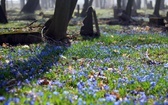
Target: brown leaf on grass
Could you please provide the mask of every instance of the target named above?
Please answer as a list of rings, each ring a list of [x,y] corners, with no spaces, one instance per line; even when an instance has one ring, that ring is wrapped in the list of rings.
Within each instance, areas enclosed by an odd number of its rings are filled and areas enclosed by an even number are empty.
[[[3,43],[2,46],[4,48],[8,47],[8,44],[7,43]]]
[[[116,101],[117,101],[121,98],[119,93],[112,91],[111,94],[112,95],[116,96]]]
[[[50,83],[50,81],[46,79],[41,79],[38,81],[40,85],[49,85]]]
[[[0,56],[0,60],[4,57]]]
[[[151,28],[148,26],[146,26],[145,29],[145,31],[149,31]]]

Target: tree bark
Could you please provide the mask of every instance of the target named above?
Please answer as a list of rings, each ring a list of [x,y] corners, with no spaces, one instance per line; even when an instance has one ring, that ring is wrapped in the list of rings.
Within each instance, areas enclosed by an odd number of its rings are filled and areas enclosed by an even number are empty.
[[[141,0],[136,0],[135,5],[136,3],[136,9],[140,9],[141,7]]]
[[[2,9],[6,17],[6,0],[1,0],[1,3]]]
[[[144,3],[145,7],[144,5],[145,9],[147,9],[148,2],[146,1],[148,0],[144,0]]]
[[[165,0],[161,0],[160,10],[161,9],[165,9]]]
[[[23,8],[25,4],[25,0],[20,0],[20,8],[22,9]]]
[[[1,5],[0,6],[0,23],[1,23],[5,24],[8,23],[7,19],[5,15]]]
[[[103,9],[105,8],[106,0],[100,0],[100,8]]]
[[[122,0],[121,3],[122,4],[121,7],[124,11],[125,10],[128,0]]]
[[[71,18],[77,2],[77,0],[56,0],[56,4],[54,5],[56,5],[54,15],[52,19],[51,23],[48,30],[46,31],[45,36],[47,40],[52,40],[50,41],[56,40],[60,40],[65,38],[66,37],[66,33],[68,25],[69,22]]]
[[[160,8],[161,0],[156,0],[154,12],[153,14],[156,16],[160,16],[159,12]]]
[[[134,2],[134,0],[128,0],[128,1],[126,9],[126,13],[130,18],[132,10],[132,9]]]
[[[39,5],[39,0],[28,0],[26,4],[22,9],[21,12],[28,13],[34,13],[35,11],[35,9],[36,11]]]
[[[85,0],[81,14],[81,17],[85,17],[86,15],[86,10],[87,12],[88,7],[92,6],[93,0]]]
[[[98,9],[99,5],[99,0],[95,0],[95,7],[97,7]]]
[[[117,0],[117,8],[120,9],[121,9],[121,0]]]

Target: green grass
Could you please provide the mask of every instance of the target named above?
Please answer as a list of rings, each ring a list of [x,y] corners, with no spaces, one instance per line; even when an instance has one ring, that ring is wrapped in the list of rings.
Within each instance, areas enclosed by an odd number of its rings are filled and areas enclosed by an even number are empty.
[[[163,103],[167,94],[168,81],[168,68],[164,67],[164,64],[168,63],[168,40],[167,36],[156,34],[143,34],[145,35],[137,34],[117,34],[114,32],[123,28],[120,26],[107,26],[103,25],[105,26],[101,26],[101,30],[107,34],[102,33],[102,35],[98,38],[93,39],[89,40],[82,40],[81,36],[76,36],[78,40],[73,40],[77,42],[71,45],[73,46],[66,49],[60,50],[54,50],[56,46],[51,46],[43,43],[41,44],[33,44],[26,48],[22,46],[18,46],[9,48],[0,48],[0,59],[2,64],[6,64],[6,60],[14,61],[15,66],[13,67],[6,65],[6,68],[0,67],[0,71],[4,71],[5,80],[9,80],[14,78],[18,79],[14,76],[16,75],[11,75],[11,68],[22,71],[31,71],[31,68],[35,68],[35,73],[33,74],[38,74],[40,70],[45,68],[45,72],[30,80],[30,83],[24,83],[14,88],[14,92],[7,93],[1,90],[2,95],[6,97],[6,101],[11,98],[15,97],[20,99],[19,103],[12,102],[11,104],[28,104],[34,100],[36,105],[41,104],[45,104],[49,102],[53,104],[60,105],[78,104],[80,100],[85,104],[100,104],[110,105],[114,102],[103,101],[99,101],[100,99],[105,98],[106,94],[111,94],[115,92],[118,94],[120,99],[123,99],[127,96],[129,96],[140,99],[140,94],[137,95],[133,93],[135,91],[140,92],[144,92],[148,99],[146,104],[152,104],[156,101]],[[152,60],[159,62],[161,64],[148,64],[149,59],[146,58],[146,52]],[[41,85],[37,83],[44,78],[48,82],[54,83],[54,81],[58,81],[54,84],[46,83],[46,85]],[[69,33],[77,34],[78,27],[69,27]],[[84,85],[84,90],[81,94],[78,89],[78,85],[81,81]],[[92,93],[89,87],[96,88],[101,88],[97,91]],[[30,76],[23,73],[25,77],[22,81],[23,81]],[[102,86],[108,85],[109,87],[108,91]],[[131,99],[129,104],[133,104],[133,99]],[[87,82],[92,78],[95,81]],[[156,82],[156,85],[151,85],[152,82]],[[89,86],[94,84],[96,80],[96,86]],[[41,64],[36,64],[39,60]],[[26,66],[30,63],[30,67]],[[28,59],[33,57],[33,60]],[[6,102],[2,102],[3,105]],[[155,98],[150,98],[153,96]],[[162,96],[164,98],[159,98]]]

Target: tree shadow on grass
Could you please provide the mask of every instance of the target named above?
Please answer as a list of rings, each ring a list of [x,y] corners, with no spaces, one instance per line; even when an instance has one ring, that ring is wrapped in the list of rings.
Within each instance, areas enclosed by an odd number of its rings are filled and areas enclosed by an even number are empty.
[[[30,49],[25,51],[14,50],[9,48],[11,52],[17,53],[18,56],[20,56],[20,59],[12,59],[7,62],[7,63],[0,65],[0,96],[6,94],[14,87],[18,87],[23,85],[23,82],[24,84],[26,80],[32,81],[34,79],[38,79],[36,78],[41,77],[55,65],[56,65],[59,59],[61,54],[66,51],[67,47],[62,46],[58,46],[49,44],[45,44],[44,48],[41,51],[40,49],[41,45],[39,43],[39,46],[31,48],[27,48]],[[29,57],[24,59],[23,57],[22,59],[22,55],[30,53],[28,56],[31,55],[33,55]],[[26,51],[30,51],[31,52],[26,52]],[[11,57],[13,56],[11,55],[10,55]],[[8,58],[10,58],[9,56]]]

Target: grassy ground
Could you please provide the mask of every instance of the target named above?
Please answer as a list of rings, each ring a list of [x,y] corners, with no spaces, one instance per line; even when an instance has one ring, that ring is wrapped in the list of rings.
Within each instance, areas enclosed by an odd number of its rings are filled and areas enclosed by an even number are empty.
[[[109,105],[113,104],[117,105],[122,104],[126,105],[129,104],[154,104],[156,105],[168,102],[168,49],[168,40],[167,35],[150,33],[151,32],[143,34],[136,32],[124,33],[119,31],[125,29],[121,26],[111,26],[103,25],[100,26],[102,34],[100,38],[87,40],[82,40],[81,36],[77,36],[71,41],[73,46],[69,47],[54,46],[44,43],[20,46],[10,47],[1,46],[0,51],[0,79],[1,85],[0,100],[1,104],[22,105],[37,104],[46,105],[61,105],[76,104],[81,105],[86,104],[103,105]],[[75,26],[76,27],[69,27],[69,33],[78,35],[79,28]]]
[[[33,44],[29,45],[9,46],[5,44],[0,47],[0,104],[11,105],[65,105],[74,104],[83,105],[87,104],[91,105],[109,105],[113,104],[117,105],[146,104],[160,105],[164,104],[167,105],[168,101],[168,37],[167,33],[158,28],[155,28],[147,26],[126,26],[114,25],[116,26],[100,25],[101,35],[99,38],[83,40],[79,35],[80,26],[72,26],[68,27],[68,34],[74,36],[71,40],[72,45],[69,47],[56,46],[45,43]],[[11,32],[12,28],[21,27],[19,26],[25,27],[31,23],[29,22],[11,22],[6,25],[0,25],[0,33]],[[97,11],[98,17],[111,17],[111,11],[110,9],[106,11],[102,10]]]

